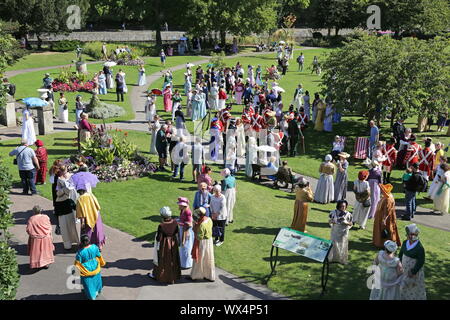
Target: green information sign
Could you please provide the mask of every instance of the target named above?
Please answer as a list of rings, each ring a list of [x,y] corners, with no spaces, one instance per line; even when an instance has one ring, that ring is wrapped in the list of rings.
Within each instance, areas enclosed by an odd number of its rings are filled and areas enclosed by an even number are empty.
[[[330,249],[332,245],[332,241],[324,239],[292,229],[288,228],[281,228],[276,238],[273,243],[273,246],[279,248],[284,249],[299,255],[304,256],[313,260],[320,262],[324,262]]]

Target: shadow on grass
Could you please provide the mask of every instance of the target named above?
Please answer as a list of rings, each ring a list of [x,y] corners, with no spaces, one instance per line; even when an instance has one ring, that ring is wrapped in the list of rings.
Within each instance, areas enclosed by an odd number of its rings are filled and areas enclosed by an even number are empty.
[[[142,220],[151,220],[149,221],[160,223],[162,220],[161,216],[157,215],[153,215],[155,216],[150,216],[142,218]]]
[[[233,233],[239,233],[258,234],[266,234],[275,236],[278,232],[281,229],[277,228],[272,228],[258,227],[248,226],[244,228],[232,230]]]

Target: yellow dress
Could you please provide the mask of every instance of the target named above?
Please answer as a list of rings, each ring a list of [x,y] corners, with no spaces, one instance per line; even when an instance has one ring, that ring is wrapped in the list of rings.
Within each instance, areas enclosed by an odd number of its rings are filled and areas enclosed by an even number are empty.
[[[323,101],[320,101],[317,105],[317,115],[314,130],[319,131],[323,131],[324,127],[324,117],[325,113],[326,105]]]
[[[306,224],[308,212],[308,202],[313,201],[313,192],[309,186],[305,188],[297,188],[296,195],[294,210],[294,215],[292,223],[291,228],[302,232],[306,232]]]

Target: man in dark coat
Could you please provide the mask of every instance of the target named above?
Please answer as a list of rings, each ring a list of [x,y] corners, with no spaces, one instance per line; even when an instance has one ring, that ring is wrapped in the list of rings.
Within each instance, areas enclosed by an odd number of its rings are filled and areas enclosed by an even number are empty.
[[[294,112],[294,119],[290,120],[288,123],[288,132],[290,144],[290,155],[291,157],[295,157],[297,152],[297,145],[301,134],[297,120],[298,116],[298,112]]]

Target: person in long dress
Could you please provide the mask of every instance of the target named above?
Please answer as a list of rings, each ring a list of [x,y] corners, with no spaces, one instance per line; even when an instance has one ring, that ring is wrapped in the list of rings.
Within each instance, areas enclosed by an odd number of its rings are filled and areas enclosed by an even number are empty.
[[[28,146],[29,145],[33,145],[36,141],[36,137],[34,125],[34,121],[29,107],[27,105],[23,110],[22,131],[22,141],[26,141]]]
[[[221,174],[224,178],[221,183],[222,187],[222,191],[223,191],[226,198],[227,216],[227,223],[233,223],[234,221],[234,217],[233,212],[236,201],[236,181],[235,177],[231,175],[230,169],[226,168],[221,172]]]
[[[146,80],[145,69],[143,65],[142,64],[138,70],[138,86],[144,86],[146,84]]]
[[[400,287],[400,300],[427,300],[426,293],[424,269],[425,259],[425,251],[420,241],[418,236],[420,232],[419,228],[414,223],[405,227],[407,238],[403,243],[400,250],[399,257],[404,269],[405,277]]]
[[[331,161],[333,157],[329,154],[325,156],[325,162],[322,163],[319,170],[320,174],[320,177],[316,188],[314,197],[314,201],[319,203],[326,204],[333,201],[334,191],[333,176],[335,172],[335,165]]]
[[[179,109],[181,110],[182,103],[181,105],[182,99],[181,94],[180,94],[178,89],[175,89],[174,93],[172,97],[172,122],[174,122],[176,117],[175,114]],[[178,127],[177,128],[178,130]]]
[[[306,91],[304,96],[302,97],[303,101],[303,106],[308,119],[311,121],[310,112],[310,100],[309,91]]]
[[[435,189],[436,191],[433,196],[433,212],[442,215],[448,213],[449,208],[450,196],[450,166],[446,163],[440,164],[441,172],[438,177],[440,184],[439,182],[440,187]]]
[[[198,92],[194,89],[194,95],[192,101],[192,121],[201,120],[207,115],[206,108],[206,103],[205,101],[206,97],[204,93],[202,92]]]
[[[172,107],[173,103],[172,98],[172,92],[171,87],[169,84],[164,90],[162,93],[164,98],[164,108],[165,112],[172,112]]]
[[[81,189],[77,191],[80,195],[77,201],[76,206],[76,212],[77,216],[81,221],[81,234],[85,234],[89,237],[90,243],[97,245],[101,251],[106,241],[106,237],[104,233],[104,229],[100,212],[101,208],[96,197],[91,193],[85,190]]]
[[[52,231],[52,227],[50,219],[47,215],[43,214],[43,210],[38,206],[33,206],[33,215],[28,219],[26,231],[29,236],[28,245],[28,253],[30,257],[30,269],[43,268],[47,269],[50,264],[54,263],[54,255],[53,253],[55,248],[53,244]]]
[[[98,84],[99,86],[98,90],[100,95],[106,95],[107,93],[107,88],[106,77],[103,71],[100,71],[98,77]]]
[[[371,194],[370,201],[371,199],[371,205],[369,213],[369,219],[372,219],[375,215],[378,203],[380,199],[380,188],[379,186],[382,182],[382,172],[380,168],[380,164],[375,160],[373,160],[370,165],[369,175],[368,180],[370,186]]]
[[[47,150],[44,146],[43,141],[39,140],[36,140],[35,144],[37,148],[35,151],[36,157],[39,163],[39,168],[36,172],[35,180],[35,184],[45,184],[46,180],[47,170],[48,155]]]
[[[147,100],[144,109],[147,121],[151,121],[153,120],[155,115],[156,115],[156,95],[152,93],[150,94],[148,94]]]
[[[218,110],[223,110],[226,106],[227,95],[225,90],[222,84],[219,89],[218,96]]]
[[[308,213],[308,202],[313,201],[314,196],[309,184],[309,183],[305,178],[301,178],[298,183],[296,190],[296,196],[294,208],[294,214],[293,219],[291,224],[291,228],[302,232],[306,232],[306,225]]]
[[[342,264],[347,264],[348,260],[348,243],[349,231],[353,223],[352,214],[347,211],[348,202],[344,200],[337,201],[336,210],[332,211],[329,216],[329,223],[331,227],[331,240],[333,244],[332,248],[328,256],[328,262],[338,262]]]
[[[294,110],[298,112],[299,112],[300,108],[301,106],[302,108],[302,101],[303,89],[302,84],[299,84],[295,91],[293,100],[292,105],[294,106]]]
[[[370,208],[370,187],[367,179],[369,175],[369,171],[360,171],[358,174],[358,179],[354,181],[354,185],[353,189],[355,194],[356,201],[354,205],[353,216],[354,223],[359,225],[360,228],[364,230],[367,222]]]
[[[319,131],[323,131],[324,129],[324,125],[325,113],[326,105],[321,99],[317,104],[316,108],[317,110],[317,115],[315,119],[315,123],[314,130]]]
[[[190,91],[191,91],[192,87],[192,75],[186,72],[185,74],[184,72],[185,79],[184,88],[184,92],[186,96],[187,96]]]
[[[326,106],[324,118],[323,127],[323,131],[328,132],[332,132],[333,116],[333,107],[331,103],[327,103]]]
[[[245,88],[243,82],[242,84],[241,78],[238,78],[235,87],[235,96],[236,104],[242,104],[242,98],[244,91]]]
[[[179,250],[179,226],[176,220],[172,218],[172,213],[169,207],[164,207],[160,209],[160,214],[163,220],[158,227],[155,239],[154,252],[154,257],[153,262],[155,265],[153,272],[148,274],[152,278],[160,282],[172,284],[181,278],[181,268]]]
[[[118,74],[122,77],[123,87],[123,93],[127,93],[128,91],[127,85],[126,82],[126,73],[121,69],[120,68]]]
[[[75,259],[75,265],[80,273],[80,280],[86,296],[89,300],[95,300],[101,292],[103,287],[101,272],[101,268],[105,266],[106,264],[101,254],[99,247],[95,244],[90,244],[90,237],[87,235],[82,235],[81,239],[80,248]]]
[[[180,211],[180,216],[178,220],[179,228],[179,232],[180,246],[179,251],[181,268],[187,269],[192,267],[193,261],[191,254],[192,249],[194,241],[192,213],[189,207],[189,200],[183,197],[179,197],[177,203],[179,207]]]
[[[75,207],[75,201],[77,197],[75,187],[71,179],[71,175],[68,171],[66,166],[61,165],[57,173],[56,191],[55,208],[55,214],[58,218],[58,223],[63,241],[65,251],[66,250],[70,250],[73,244],[79,243],[79,239],[76,226]]]
[[[438,166],[437,166],[433,181],[429,188],[428,193],[428,197],[433,200],[436,196],[437,192],[441,189],[443,182],[442,178],[444,177],[445,172],[444,170],[445,166],[443,165],[447,164],[444,161],[443,163]]]
[[[209,108],[212,110],[216,111],[220,110],[219,105],[219,87],[217,86],[217,82],[213,82],[208,95],[209,104]]]
[[[66,98],[65,97],[64,92],[60,92],[60,98],[58,102],[59,104],[59,120],[64,123],[67,123],[68,121],[69,114],[68,109],[68,102]]]
[[[200,280],[205,279],[212,282],[215,281],[215,269],[214,252],[212,234],[213,223],[211,218],[206,216],[206,209],[201,207],[194,212],[194,218],[195,222],[194,229],[195,239],[192,251],[193,264],[191,272],[191,280]]]
[[[253,169],[252,165],[257,164],[257,155],[258,157],[257,148],[257,143],[256,138],[252,137],[248,137],[248,142],[246,146],[246,161],[245,168],[246,176],[250,178],[254,177],[253,176]]]
[[[397,222],[394,197],[391,193],[393,186],[390,184],[385,185],[379,184],[382,196],[382,199],[379,201],[374,221],[373,232],[373,242],[374,246],[378,248],[383,248],[384,240],[391,240],[395,242],[400,246],[401,242],[397,227]]]
[[[378,267],[378,270],[375,274],[375,282],[372,287],[370,295],[370,300],[400,300],[400,284],[404,277],[403,268],[399,258],[394,256],[399,246],[394,242],[390,240],[384,241],[384,250],[379,251],[373,263]]]
[[[244,124],[241,118],[237,118],[236,121],[236,137],[237,143],[236,154],[238,159],[244,157],[245,155],[245,147],[246,143],[245,138],[245,133]]]
[[[149,123],[149,129],[151,132],[152,137],[151,139],[150,150],[150,154],[158,154],[156,147],[156,137],[157,133],[161,127],[160,121],[160,117],[159,116],[155,114],[152,121],[150,122]]]
[[[350,157],[349,153],[342,152],[338,154],[339,159],[337,163],[337,169],[336,180],[334,186],[334,201],[345,200],[346,198],[348,179],[348,175],[347,171],[349,164],[346,159]]]
[[[208,186],[206,182],[203,182],[199,184],[199,190],[195,193],[193,206],[194,210],[196,210],[201,207],[202,207],[206,210],[205,213],[207,217],[210,217],[210,206],[212,194],[208,191]]]

